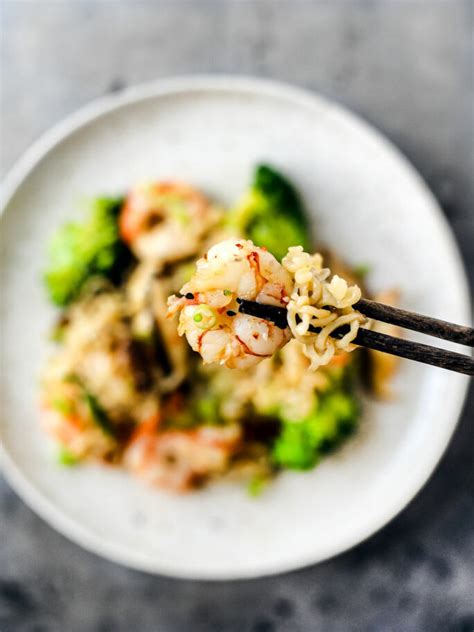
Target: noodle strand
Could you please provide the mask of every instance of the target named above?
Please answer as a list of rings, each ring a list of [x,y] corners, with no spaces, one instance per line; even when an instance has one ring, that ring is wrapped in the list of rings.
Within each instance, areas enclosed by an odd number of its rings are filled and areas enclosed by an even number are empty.
[[[311,362],[311,369],[328,364],[336,354],[353,351],[356,345],[351,344],[357,334],[360,325],[366,322],[366,318],[352,307],[362,298],[359,286],[349,286],[345,280],[336,275],[331,277],[330,269],[322,267],[323,261],[322,256],[317,253],[313,255],[304,252],[301,246],[291,247],[281,263],[293,278],[294,286],[287,308],[288,325],[295,339],[303,344],[304,353]],[[341,339],[336,340],[330,337],[338,328],[349,325],[349,330]],[[321,329],[318,334],[311,331],[310,327]]]

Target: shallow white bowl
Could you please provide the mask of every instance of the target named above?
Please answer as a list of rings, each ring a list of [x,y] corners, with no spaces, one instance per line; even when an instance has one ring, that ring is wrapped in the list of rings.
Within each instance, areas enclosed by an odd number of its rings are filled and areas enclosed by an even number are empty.
[[[394,285],[402,289],[404,307],[461,323],[469,322],[468,292],[460,258],[449,229],[426,186],[403,157],[375,131],[339,106],[297,89],[265,81],[232,78],[198,77],[158,82],[95,103],[53,129],[26,154],[7,179],[3,236],[3,392],[2,408],[3,468],[10,482],[26,502],[56,529],[90,550],[131,567],[181,577],[223,579],[256,576],[284,571],[321,561],[358,543],[388,522],[410,501],[432,472],[454,431],[468,381],[459,375],[405,361],[394,385],[398,396],[391,404],[366,403],[361,431],[345,448],[309,473],[282,474],[260,499],[250,499],[240,485],[218,484],[192,495],[176,497],[147,489],[118,470],[87,466],[69,469],[58,467],[37,422],[36,398],[38,373],[48,350],[47,333],[55,312],[47,303],[40,280],[48,237],[61,222],[79,215],[76,202],[86,196],[122,191],[139,179],[179,177],[203,188],[224,203],[231,203],[246,187],[255,162],[266,160],[281,168],[296,184],[314,221],[314,234],[344,254],[350,262],[373,265],[369,283],[376,289]]]

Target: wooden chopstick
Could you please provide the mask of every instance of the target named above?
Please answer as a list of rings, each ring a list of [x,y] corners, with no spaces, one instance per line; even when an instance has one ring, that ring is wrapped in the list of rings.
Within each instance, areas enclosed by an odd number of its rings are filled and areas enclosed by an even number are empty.
[[[360,299],[353,307],[358,311],[370,318],[384,322],[393,324],[401,327],[449,341],[470,346],[474,346],[474,328],[455,324],[442,320],[429,317],[405,310],[366,299]]]
[[[353,342],[358,345],[366,347],[393,355],[472,376],[474,376],[474,359],[466,355],[442,349],[421,343],[411,341],[384,334],[361,327],[358,331],[357,335]]]
[[[466,355],[387,335],[361,327],[354,340],[355,344],[438,367],[474,376],[474,359]],[[429,331],[437,331],[437,337],[458,342],[459,338],[453,339],[453,335],[462,336],[463,341],[472,340],[472,329],[455,325],[457,332],[453,333],[450,324],[435,319],[427,318],[428,324],[419,323],[425,317],[415,314],[411,315],[416,317],[414,321],[409,321],[412,326],[408,328],[425,333]],[[286,309],[242,299],[238,299],[240,312],[271,321],[281,328],[287,327],[287,320]],[[383,321],[399,325],[401,321],[395,313],[393,320],[389,312],[383,311]],[[341,338],[348,330],[347,326],[338,329],[331,334],[334,338]],[[442,336],[439,324],[450,329],[449,338]],[[396,309],[397,312],[402,312],[403,319],[407,319],[408,311]],[[375,306],[387,307],[369,300],[371,309]],[[318,328],[310,327],[311,332],[318,333]]]

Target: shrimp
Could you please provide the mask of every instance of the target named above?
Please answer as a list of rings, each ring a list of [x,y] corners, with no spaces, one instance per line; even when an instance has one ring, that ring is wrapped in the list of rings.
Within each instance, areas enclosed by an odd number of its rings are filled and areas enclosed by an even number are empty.
[[[169,182],[157,182],[136,186],[129,192],[119,218],[119,228],[121,237],[130,247],[139,259],[150,260],[160,264],[176,261],[198,253],[202,239],[220,220],[221,212],[215,207],[199,192],[186,184]]]
[[[205,364],[216,363],[232,368],[243,369],[256,364],[264,358],[271,356],[289,340],[290,334],[288,329],[282,330],[269,321],[238,313],[237,298],[255,300],[261,303],[286,307],[292,288],[291,277],[267,250],[255,246],[251,241],[228,239],[213,246],[203,258],[198,260],[196,274],[181,289],[182,298],[174,296],[168,299],[169,315],[180,312],[178,333],[185,334],[191,347],[200,353]]]
[[[240,448],[241,430],[237,424],[219,427],[207,425],[191,430],[182,430],[170,429],[159,432],[159,421],[157,417],[140,425],[131,440],[125,452],[124,461],[127,468],[148,484],[176,491],[185,491],[202,482],[209,477],[223,472],[229,467],[229,458]]]

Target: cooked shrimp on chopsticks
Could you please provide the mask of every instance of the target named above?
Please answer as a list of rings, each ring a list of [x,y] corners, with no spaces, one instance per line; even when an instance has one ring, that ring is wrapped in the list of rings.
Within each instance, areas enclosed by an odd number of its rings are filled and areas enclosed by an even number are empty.
[[[181,297],[171,296],[168,302],[170,316],[180,311],[178,332],[185,335],[191,347],[201,355],[205,364],[216,363],[232,368],[247,368],[271,356],[287,343],[292,336],[302,343],[313,368],[329,363],[336,354],[353,350],[351,343],[364,317],[353,310],[352,305],[361,297],[358,286],[350,286],[335,274],[329,283],[330,270],[322,267],[322,257],[318,254],[311,256],[298,247],[291,248],[281,264],[266,249],[257,247],[249,240],[228,239],[213,246],[204,257],[197,262],[195,275],[181,289]],[[239,312],[239,303],[243,300],[287,310],[288,326],[279,327],[270,320]],[[335,343],[329,336],[337,327],[350,324],[350,330],[342,340]],[[321,327],[323,331],[317,336],[309,330],[310,325]]]
[[[269,305],[284,307],[288,302],[292,286],[291,278],[274,256],[264,249],[255,246],[251,241],[240,239],[228,239],[214,246],[196,263],[196,274],[181,289],[182,297],[172,296],[169,300],[169,315],[180,312],[178,333],[185,334],[191,347],[200,353],[205,363],[217,363],[232,368],[245,368],[256,364],[264,358],[271,356],[289,340],[290,334],[289,330],[279,328],[266,320],[238,313],[237,298],[245,298]]]

